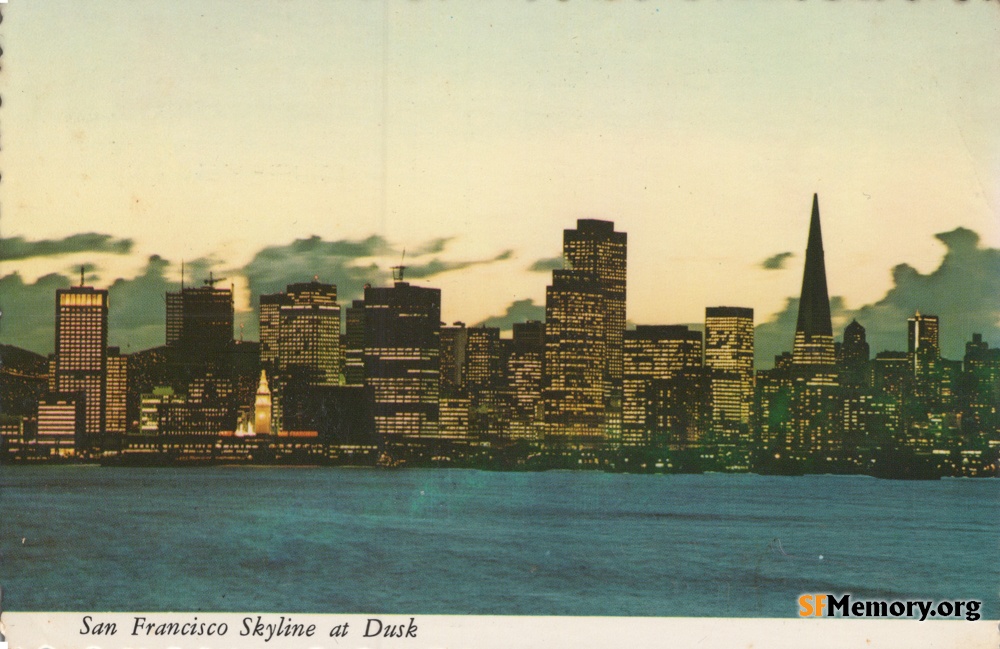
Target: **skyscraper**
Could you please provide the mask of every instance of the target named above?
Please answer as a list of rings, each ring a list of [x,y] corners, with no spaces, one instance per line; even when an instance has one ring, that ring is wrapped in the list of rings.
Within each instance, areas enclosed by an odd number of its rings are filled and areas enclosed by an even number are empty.
[[[843,450],[841,404],[834,345],[818,204],[818,196],[814,194],[797,322],[792,355],[792,381],[791,424],[786,441],[786,448],[793,457],[809,456],[831,458]]]
[[[652,411],[650,407],[654,402],[653,386],[656,381],[670,380],[688,371],[702,367],[702,333],[681,325],[638,325],[635,330],[625,331],[623,344],[624,350],[622,446],[646,446],[654,441],[652,434],[655,424],[651,420]],[[679,393],[676,389],[667,392],[667,398]]]
[[[480,439],[501,436],[502,430],[501,404],[500,400],[504,377],[501,364],[501,345],[499,328],[478,326],[467,329],[467,341],[463,377],[471,408],[469,421],[471,434]]]
[[[543,419],[541,408],[543,365],[545,350],[545,324],[539,321],[529,321],[524,323],[514,323],[513,328],[513,337],[506,360],[505,372],[510,418],[508,432],[511,439],[526,439],[539,442],[543,434],[541,424]]]
[[[818,195],[814,194],[797,322],[793,350],[793,362],[798,365],[834,365],[835,359],[830,308],[825,269],[825,263],[818,203]]]
[[[313,282],[291,284],[287,286],[286,297],[279,305],[279,325],[277,338],[278,352],[278,370],[284,376],[296,374],[312,385],[338,385],[341,365],[340,334],[341,322],[336,285]]]
[[[754,336],[753,309],[740,307],[707,307],[705,321],[705,366],[709,373],[711,385],[711,400],[713,427],[719,441],[730,443],[749,441],[749,428],[754,397]]]
[[[88,446],[99,443],[99,436],[104,432],[105,424],[106,403],[108,315],[108,291],[82,285],[56,291],[55,387],[57,392],[82,394],[84,401],[84,445]]]
[[[918,311],[914,316],[908,319],[908,353],[913,354],[919,350],[923,353],[928,353],[936,356],[940,356],[939,335],[939,318],[935,315],[923,315]]]
[[[857,389],[868,381],[868,367],[870,359],[870,347],[866,340],[866,329],[854,319],[845,327],[839,362],[839,372],[842,385]]]
[[[179,321],[179,332],[168,334],[168,340],[178,352],[177,356],[184,364],[193,365],[203,364],[224,352],[233,339],[234,315],[233,293],[231,289],[218,289],[213,285],[220,280],[209,278],[202,287],[183,288],[178,292],[167,294],[167,320],[172,331],[176,331]],[[170,340],[176,334],[176,340]]]
[[[400,280],[391,287],[366,287],[364,299],[364,367],[366,384],[373,390],[375,429],[380,436],[396,439],[437,437],[439,416],[440,336],[441,289],[416,287]]]
[[[106,401],[105,432],[110,435],[125,435],[127,427],[128,361],[128,356],[121,355],[119,347],[109,347],[107,351],[106,368]]]
[[[603,327],[607,349],[606,372],[612,382],[620,382],[623,374],[622,347],[626,316],[627,233],[614,231],[614,222],[589,219],[579,219],[575,230],[569,229],[564,231],[563,253],[568,269],[591,274],[603,299],[605,316]]]
[[[608,388],[604,297],[593,274],[571,270],[554,270],[552,284],[546,291],[545,351],[543,389],[544,417],[547,443],[553,446],[573,448],[593,448],[603,446],[609,439],[606,404]]]
[[[364,353],[365,309],[363,300],[354,300],[346,310],[346,325],[344,353],[345,381],[346,385],[364,385]]]
[[[263,294],[259,296],[259,312],[260,360],[264,367],[276,372],[278,357],[278,336],[280,329],[280,307],[289,301],[286,293],[279,292],[274,294]]]
[[[575,439],[582,445],[606,444],[614,446],[620,443],[622,398],[623,342],[625,323],[627,252],[627,233],[614,231],[614,222],[580,218],[575,229],[564,230],[563,255],[567,269],[553,272],[553,281],[547,292],[546,312],[547,324],[553,315],[557,320],[552,327],[546,326],[545,419],[549,434],[562,441]],[[571,368],[580,368],[580,373],[571,378],[559,376],[561,371],[576,372]],[[583,369],[581,363],[596,363],[596,367]],[[596,390],[601,391],[600,403],[595,402]],[[589,312],[599,304],[600,312]]]

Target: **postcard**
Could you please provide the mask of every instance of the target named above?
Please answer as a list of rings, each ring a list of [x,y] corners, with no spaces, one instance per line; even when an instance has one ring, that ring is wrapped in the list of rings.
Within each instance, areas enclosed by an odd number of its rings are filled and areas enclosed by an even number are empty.
[[[996,646],[999,612],[995,509],[1000,497],[1000,88],[994,81],[998,34],[995,2],[428,2],[13,0],[0,4],[0,648],[148,647],[797,646]]]

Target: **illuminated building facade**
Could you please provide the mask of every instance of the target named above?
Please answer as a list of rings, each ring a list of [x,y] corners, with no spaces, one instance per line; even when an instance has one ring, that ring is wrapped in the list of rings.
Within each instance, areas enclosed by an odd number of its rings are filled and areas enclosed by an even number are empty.
[[[681,325],[638,325],[635,330],[624,331],[623,346],[624,371],[623,385],[622,447],[648,446],[654,441],[652,433],[656,426],[651,419],[653,411],[652,405],[658,402],[653,393],[655,381],[665,381],[681,375],[688,376],[691,371],[702,367],[702,333]],[[660,411],[666,411],[665,401],[681,395],[680,384],[664,386],[665,391],[660,397]]]
[[[524,323],[514,323],[513,328],[513,336],[505,367],[505,381],[508,395],[507,400],[509,416],[508,434],[511,439],[522,439],[539,442],[543,436],[542,390],[543,370],[545,351],[545,324],[539,321],[529,321]]]
[[[543,389],[544,419],[546,431],[545,440],[548,445],[560,448],[598,448],[610,441],[605,408],[607,393],[606,350],[604,297],[593,274],[570,270],[554,270],[552,284],[546,290],[545,352]]]
[[[754,334],[753,309],[740,307],[708,307],[705,313],[705,367],[709,373],[711,384],[712,425],[716,441],[724,443],[748,443],[750,439],[750,426],[754,395]]]
[[[311,385],[338,385],[341,365],[340,332],[341,322],[336,285],[313,282],[292,284],[287,287],[286,298],[279,306],[278,351],[278,371],[284,376],[298,374]]]
[[[258,435],[265,434],[271,434],[272,430],[272,403],[271,392],[267,381],[266,370],[261,370],[259,383],[255,397],[254,412],[254,433]]]
[[[112,436],[121,436],[125,434],[127,429],[128,364],[128,357],[121,355],[119,347],[109,347],[107,351],[106,368],[106,405],[105,432]]]
[[[105,428],[106,404],[108,313],[108,291],[85,286],[67,288],[56,291],[55,391],[61,393],[79,393],[82,397],[85,415],[84,435],[81,441],[85,446],[97,445]]]
[[[49,393],[41,396],[38,403],[37,433],[35,443],[52,455],[73,456],[81,444],[80,438],[85,434],[85,400],[82,392],[74,393]]]
[[[824,458],[836,456],[843,451],[841,404],[826,277],[818,201],[818,197],[814,193],[797,323],[792,354],[792,393],[791,414],[792,424],[787,441],[786,450],[794,458],[810,456]]]
[[[477,439],[485,439],[502,434],[502,415],[501,392],[503,388],[503,374],[500,333],[499,328],[487,327],[473,327],[466,330],[467,336],[463,377],[466,392],[470,400],[470,434]]]
[[[440,290],[413,286],[398,280],[392,287],[366,287],[364,299],[364,367],[366,384],[371,388],[374,401],[375,430],[381,437],[397,439],[416,438],[434,438],[438,437],[440,358]]]
[[[563,245],[563,257],[567,269],[589,276],[603,303],[603,321],[601,325],[605,357],[602,366],[605,376],[603,380],[605,421],[603,434],[606,443],[613,447],[620,444],[622,416],[623,342],[626,319],[627,271],[627,233],[615,231],[613,222],[593,219],[578,219],[577,228],[564,230]]]

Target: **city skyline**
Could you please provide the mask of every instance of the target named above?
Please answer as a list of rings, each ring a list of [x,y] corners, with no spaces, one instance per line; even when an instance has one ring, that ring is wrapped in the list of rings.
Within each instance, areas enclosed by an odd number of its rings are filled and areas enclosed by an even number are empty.
[[[1000,344],[1000,321],[991,327],[988,318],[992,305],[969,302],[949,288],[959,279],[979,278],[985,281],[983,287],[967,282],[968,292],[996,292],[1000,301],[1000,251],[980,247],[975,233],[961,229],[937,237],[948,247],[948,253],[934,272],[923,275],[911,268],[894,268],[898,280],[909,275],[908,281],[924,281],[932,287],[925,299],[913,285],[897,285],[881,301],[855,309],[846,309],[834,288],[823,294],[832,316],[833,340],[842,341],[844,329],[849,322],[861,318],[875,351],[908,349],[908,336],[912,336],[912,314],[932,311],[945,322],[939,348],[941,356],[958,358],[972,333],[981,333],[989,344]],[[127,349],[129,353],[159,346],[180,334],[181,323],[171,321],[171,313],[179,313],[181,296],[185,294],[196,296],[204,289],[219,283],[233,289],[230,278],[213,278],[205,265],[196,262],[187,265],[186,284],[167,282],[148,273],[133,283],[119,279],[104,291],[112,297],[107,299],[109,313],[108,344]],[[0,344],[12,344],[44,355],[55,351],[55,322],[43,312],[13,310],[4,303],[3,319],[0,323]],[[762,322],[759,316],[752,318],[755,323],[755,369],[770,368],[776,355],[793,349],[788,340],[792,338],[801,317],[798,298],[788,297],[785,309]],[[309,281],[320,282],[321,274],[303,277],[291,270],[288,281],[277,288],[254,295],[249,312],[241,312],[234,306],[235,318],[232,322],[236,338],[263,342],[267,349],[267,334],[260,336],[261,310],[268,313],[269,305],[287,288],[309,286]],[[140,315],[160,323],[143,326],[142,346],[133,346],[121,337],[118,325],[124,318],[127,330],[129,316],[120,305],[116,316],[116,291],[132,309],[136,300],[149,305],[153,312]],[[509,337],[514,323],[545,319],[545,300],[538,304],[513,304],[504,315],[486,318],[472,324],[480,326],[497,326]],[[94,284],[88,264],[76,268],[76,276],[51,274],[37,285],[37,289],[62,290],[75,286]],[[37,339],[7,336],[14,314],[34,321],[53,341],[46,352]],[[360,288],[359,298],[370,282],[357,286],[360,279],[381,278],[383,284],[390,285],[392,269],[367,268],[371,275],[360,277],[350,269],[345,270],[348,290]],[[704,319],[685,323],[635,322],[627,312],[626,328],[631,330],[638,326],[685,325],[705,334]],[[435,265],[431,264],[407,266],[407,276],[416,275],[418,283],[425,284],[430,281],[423,275]],[[561,255],[546,262],[545,271],[567,268]],[[967,305],[981,310],[978,314],[957,313],[950,307],[956,304]],[[347,244],[360,248],[384,245],[385,242],[360,241]],[[337,276],[322,276],[323,281],[337,287],[341,285]],[[961,331],[958,327],[970,321],[979,325],[974,331]],[[164,291],[158,302],[154,295],[138,293],[143,289]],[[442,315],[442,322],[467,322],[460,312],[452,320]],[[791,254],[807,259],[807,248]],[[997,282],[990,282],[992,266],[996,266]],[[902,310],[907,302],[916,304],[908,313]],[[903,300],[893,300],[894,293],[906,294]],[[813,209],[818,210],[818,195],[813,196]],[[346,315],[341,320],[342,331],[346,331],[347,319]],[[934,310],[933,305],[943,302],[947,308]],[[437,240],[431,250],[442,248],[442,240]],[[301,270],[323,270],[317,264]],[[503,291],[502,281],[496,281],[493,287]],[[460,275],[462,268],[443,271]],[[351,301],[351,292],[346,295],[341,291],[344,300]],[[755,315],[754,305],[744,305]],[[442,312],[448,300],[442,297]],[[267,286],[276,286],[278,281],[272,280]],[[206,277],[196,274],[205,269]],[[1000,305],[995,310],[1000,319]],[[969,272],[968,265],[978,267]],[[45,301],[51,303],[51,292]]]
[[[700,323],[706,305],[741,304],[754,308],[760,341],[783,339],[803,260],[802,198],[818,191],[824,198],[827,265],[835,331],[860,313],[875,347],[884,348],[900,317],[920,310],[941,315],[944,354],[958,357],[968,329],[997,341],[997,289],[983,280],[957,300],[958,265],[983,278],[998,276],[998,128],[988,116],[1000,103],[985,52],[997,43],[997,27],[982,2],[959,10],[930,3],[899,9],[876,3],[847,13],[831,6],[766,7],[617,5],[613,6],[437,7],[296,2],[278,10],[229,10],[223,2],[193,11],[171,11],[156,4],[103,1],[84,9],[69,2],[12,6],[4,14],[12,28],[5,44],[2,258],[0,340],[47,352],[52,325],[33,320],[53,289],[70,285],[79,263],[90,263],[90,283],[112,292],[113,344],[132,351],[149,345],[163,318],[144,294],[178,290],[182,261],[199,280],[211,271],[235,284],[236,319],[254,339],[253,298],[314,277],[337,284],[346,305],[366,283],[382,284],[406,248],[413,281],[428,279],[443,290],[442,319],[481,323],[508,311],[538,313],[544,302],[544,277],[559,257],[558,242],[546,235],[580,218],[608,219],[632,234],[628,311],[633,323]],[[503,277],[502,290],[478,290]],[[91,51],[85,66],[73,53]]]

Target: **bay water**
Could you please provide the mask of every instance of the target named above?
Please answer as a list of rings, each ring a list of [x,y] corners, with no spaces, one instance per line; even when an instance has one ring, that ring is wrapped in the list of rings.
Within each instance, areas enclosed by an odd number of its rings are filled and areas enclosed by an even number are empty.
[[[786,477],[747,474],[643,475],[557,471],[526,473],[470,470],[252,467],[125,468],[0,465],[0,575],[5,609],[25,611],[257,611],[261,612],[744,617],[794,617],[800,593],[851,593],[855,599],[981,600],[984,619],[1000,617],[1000,479],[909,482],[823,475]]]

